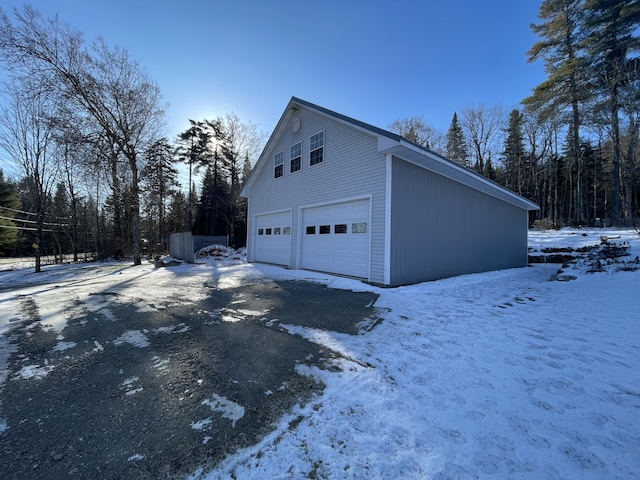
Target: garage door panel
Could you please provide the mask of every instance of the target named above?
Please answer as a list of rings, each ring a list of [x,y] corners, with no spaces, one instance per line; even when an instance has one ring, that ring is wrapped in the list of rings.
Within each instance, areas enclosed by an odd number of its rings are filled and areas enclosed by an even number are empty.
[[[368,278],[370,253],[369,252],[369,199],[311,208],[303,210],[303,219],[301,261],[301,267],[304,268],[359,277]],[[315,227],[312,234],[307,233],[307,227]]]
[[[256,216],[256,226],[254,234],[254,257],[255,261],[285,265],[290,266],[291,240],[291,212],[284,212],[274,214],[260,215]]]

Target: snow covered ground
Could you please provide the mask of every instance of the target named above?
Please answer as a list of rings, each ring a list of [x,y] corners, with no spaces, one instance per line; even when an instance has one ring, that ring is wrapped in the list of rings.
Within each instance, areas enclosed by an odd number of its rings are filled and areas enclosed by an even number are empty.
[[[616,265],[607,266],[602,273],[587,273],[585,264],[565,268],[563,273],[577,277],[569,282],[548,281],[560,266],[539,264],[532,267],[471,275],[391,289],[373,287],[354,280],[263,265],[250,265],[237,260],[221,261],[202,259],[199,264],[166,269],[113,265],[102,268],[50,267],[44,275],[58,282],[77,282],[76,296],[111,275],[121,275],[150,302],[181,302],[203,294],[198,289],[204,277],[217,276],[217,288],[235,287],[247,279],[306,279],[338,288],[375,292],[385,320],[369,333],[356,336],[292,326],[287,330],[340,352],[345,358],[335,361],[339,369],[324,370],[300,366],[300,371],[323,382],[327,386],[320,396],[288,413],[260,443],[229,457],[212,472],[202,468],[192,474],[191,479],[246,478],[366,478],[443,479],[466,478],[627,479],[640,473],[640,269],[620,272]],[[630,242],[630,259],[640,255],[640,237],[634,230],[565,229],[551,232],[530,232],[529,245],[536,255],[544,247],[580,247],[599,244],[601,236],[621,237],[613,242]],[[41,320],[60,332],[60,348],[66,348],[63,335],[69,312],[59,307],[62,300],[53,285],[30,287],[39,292]],[[0,289],[44,278],[18,270],[0,273]],[[11,315],[11,289],[0,290],[0,334],[6,332]],[[10,351],[8,342],[0,335],[0,383],[7,377],[6,364]],[[35,368],[23,374],[46,375],[46,370]],[[151,275],[154,289],[144,288]],[[0,435],[4,428],[0,403]]]

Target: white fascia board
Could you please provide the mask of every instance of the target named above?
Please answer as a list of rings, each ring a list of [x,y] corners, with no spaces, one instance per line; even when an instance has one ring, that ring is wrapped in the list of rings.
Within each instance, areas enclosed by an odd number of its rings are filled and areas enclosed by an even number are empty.
[[[239,195],[245,198],[249,198],[251,186],[259,174],[260,171],[270,158],[274,146],[286,126],[293,115],[293,113],[302,107],[293,101],[290,101],[280,118],[276,126],[268,140],[265,146]]]
[[[398,141],[391,138],[380,135],[378,137],[378,152],[382,153],[387,151],[399,145]]]

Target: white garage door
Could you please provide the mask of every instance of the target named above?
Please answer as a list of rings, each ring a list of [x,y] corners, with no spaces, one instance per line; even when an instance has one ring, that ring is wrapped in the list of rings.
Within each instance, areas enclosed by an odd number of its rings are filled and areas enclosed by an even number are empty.
[[[256,216],[256,226],[254,232],[254,260],[256,261],[290,266],[291,240],[291,212],[284,212],[272,214]]]
[[[365,278],[369,277],[370,241],[370,214],[369,199],[304,209],[302,213],[302,227],[300,233],[302,237],[301,262],[301,268],[341,274]]]

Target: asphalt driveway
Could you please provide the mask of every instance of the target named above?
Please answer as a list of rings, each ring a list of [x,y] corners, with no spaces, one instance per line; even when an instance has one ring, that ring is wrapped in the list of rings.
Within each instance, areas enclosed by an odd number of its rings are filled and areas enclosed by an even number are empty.
[[[1,479],[122,478],[165,478],[186,475],[202,464],[211,466],[237,449],[257,443],[284,413],[322,390],[323,386],[296,372],[296,365],[304,364],[327,368],[336,353],[288,332],[282,325],[295,325],[359,335],[376,323],[375,294],[331,289],[319,284],[299,281],[257,281],[238,288],[219,290],[210,284],[207,298],[189,305],[178,305],[148,312],[131,302],[113,301],[108,314],[80,309],[70,311],[61,343],[54,331],[41,328],[37,304],[27,295],[20,298],[21,320],[14,323],[8,338],[15,349],[9,361],[9,374],[0,391],[1,410],[7,424],[0,432],[0,475]],[[107,290],[97,293],[104,302],[120,294]]]

